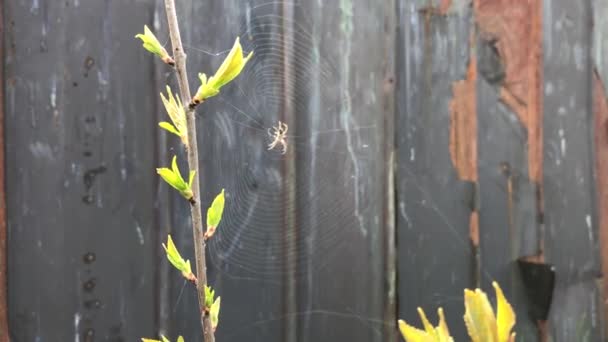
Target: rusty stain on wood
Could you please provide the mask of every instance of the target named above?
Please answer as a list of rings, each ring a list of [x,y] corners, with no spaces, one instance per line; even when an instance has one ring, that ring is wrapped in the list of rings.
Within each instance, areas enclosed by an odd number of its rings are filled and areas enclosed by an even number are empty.
[[[595,162],[595,168],[597,187],[597,202],[599,226],[600,250],[602,274],[608,274],[608,176],[608,136],[608,102],[604,85],[597,71],[598,70],[594,70],[593,77],[593,102],[594,124]],[[608,295],[608,282],[602,282],[604,295]],[[608,315],[608,304],[604,297],[604,312]]]
[[[4,122],[4,83],[0,81],[0,174],[0,342],[9,342],[7,292],[7,230],[5,177],[5,157],[4,153],[5,149]],[[3,42],[4,33],[3,8],[3,3],[0,3],[0,38],[0,42]],[[4,62],[0,65],[0,80],[4,80]],[[4,44],[0,44],[0,58],[4,61]]]
[[[466,79],[455,82],[452,87],[453,97],[449,104],[450,116],[450,132],[449,147],[451,160],[461,180],[476,182],[478,178],[477,163],[477,102],[476,91],[477,69],[475,57],[471,57],[467,70]]]
[[[542,2],[538,0],[513,1],[509,0],[476,0],[474,4],[474,15],[482,39],[493,42],[504,66],[505,76],[500,91],[500,99],[515,112],[528,133],[528,150],[529,178],[538,184],[542,184],[542,148],[543,133],[542,128],[543,118],[542,89]]]
[[[477,211],[476,210],[471,212],[469,221],[469,225],[470,239],[473,244],[475,247],[479,246],[479,216]]]

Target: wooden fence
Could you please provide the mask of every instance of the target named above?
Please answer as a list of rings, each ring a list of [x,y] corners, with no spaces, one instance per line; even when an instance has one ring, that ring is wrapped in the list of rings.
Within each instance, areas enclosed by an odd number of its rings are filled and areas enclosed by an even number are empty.
[[[455,340],[465,341],[463,288],[481,287],[491,293],[491,281],[498,280],[517,311],[517,341],[605,341],[606,284],[603,280],[608,252],[608,154],[608,102],[604,81],[608,79],[608,43],[601,35],[608,30],[608,4],[598,0],[384,0],[178,0],[192,86],[197,83],[196,72],[213,72],[237,36],[254,56],[236,82],[198,109],[202,173],[201,195],[204,208],[223,187],[227,193],[227,211],[218,232],[208,245],[210,280],[223,299],[218,341],[306,342],[311,341],[399,341],[395,322],[400,317],[418,325],[416,306],[430,313],[443,306]],[[168,44],[162,0],[6,0],[0,4],[3,66],[0,99],[4,103],[0,183],[0,269],[0,341],[135,341],[144,336],[183,334],[188,342],[201,340],[195,291],[167,263],[161,245],[169,232],[190,260],[193,255],[188,205],[158,179],[154,168],[167,165],[174,154],[183,162],[185,154],[177,139],[156,127],[166,117],[157,94],[174,81],[174,73],[145,52],[134,37],[147,24]],[[556,276],[555,290],[526,281],[517,261],[549,266]],[[287,153],[268,149],[268,129],[281,121],[289,126]],[[548,322],[538,322],[540,299],[553,293]]]

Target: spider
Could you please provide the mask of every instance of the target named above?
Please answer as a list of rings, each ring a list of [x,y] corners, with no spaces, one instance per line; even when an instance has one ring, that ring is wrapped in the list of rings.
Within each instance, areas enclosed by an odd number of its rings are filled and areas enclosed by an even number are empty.
[[[278,125],[272,127],[268,129],[268,134],[273,140],[268,146],[268,150],[274,149],[278,145],[282,145],[282,154],[285,154],[287,150],[287,146],[286,135],[288,131],[288,125],[280,121],[279,120]]]

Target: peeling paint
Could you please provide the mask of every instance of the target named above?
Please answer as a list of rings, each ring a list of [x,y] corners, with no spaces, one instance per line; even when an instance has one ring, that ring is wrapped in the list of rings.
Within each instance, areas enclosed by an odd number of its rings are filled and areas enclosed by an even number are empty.
[[[453,97],[449,104],[450,114],[450,132],[449,147],[451,159],[460,179],[474,182],[478,179],[477,162],[477,104],[476,89],[477,71],[476,60],[473,56],[469,64],[465,80],[458,81],[453,84]]]
[[[474,15],[480,31],[480,36],[483,40],[492,41],[504,66],[505,76],[501,86],[500,95],[501,100],[515,112],[523,125],[528,130],[528,156],[529,178],[538,184],[542,184],[542,141],[543,137],[542,124],[543,107],[542,100],[543,79],[542,70],[543,51],[542,22],[542,2],[537,0],[516,1],[506,0],[476,0],[474,4]]]

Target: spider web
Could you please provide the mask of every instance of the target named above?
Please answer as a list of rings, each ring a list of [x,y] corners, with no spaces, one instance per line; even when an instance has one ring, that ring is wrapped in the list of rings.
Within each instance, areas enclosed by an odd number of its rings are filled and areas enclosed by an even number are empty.
[[[347,39],[333,40],[331,27],[342,34],[350,30],[337,20],[313,11],[323,11],[322,2],[251,1],[242,4],[245,8],[238,30],[222,36],[231,37],[239,36],[245,52],[254,51],[254,55],[238,78],[222,89],[220,95],[209,100],[199,110],[199,130],[203,146],[201,179],[203,209],[221,189],[225,187],[227,200],[222,222],[213,238],[207,243],[211,283],[224,278],[244,281],[238,285],[249,284],[280,287],[287,278],[292,278],[303,301],[287,310],[267,307],[256,310],[257,320],[248,320],[222,337],[233,341],[255,327],[269,327],[292,318],[302,319],[301,326],[304,332],[318,317],[331,318],[319,324],[345,319],[366,327],[371,336],[381,337],[383,327],[395,322],[383,322],[381,314],[368,311],[374,304],[361,302],[357,308],[340,302],[319,303],[318,285],[333,281],[326,276],[333,271],[346,274],[335,279],[351,279],[349,267],[358,268],[358,272],[371,272],[360,280],[375,284],[362,285],[344,297],[348,298],[359,289],[382,291],[376,287],[382,276],[381,264],[357,265],[358,259],[345,266],[346,255],[352,255],[353,245],[364,248],[357,253],[367,255],[377,252],[369,250],[373,243],[360,243],[376,233],[369,230],[378,211],[372,202],[378,199],[369,179],[373,176],[383,140],[380,113],[374,112],[364,115],[359,108],[353,108],[354,100],[370,93],[350,72],[350,44]],[[215,71],[227,54],[233,39],[204,39],[205,33],[200,30],[184,41],[191,71],[195,68],[209,72]],[[459,236],[429,196],[429,201],[422,200],[420,205],[435,211],[444,223],[441,227],[456,238],[455,249],[468,249],[467,236]],[[281,152],[282,146],[269,150],[273,137],[268,134],[269,129],[278,125],[279,121],[289,124],[286,155]],[[436,300],[440,303],[463,299],[446,297],[438,292]],[[282,10],[285,4],[293,9],[293,15]],[[286,65],[284,51],[290,51]],[[197,298],[190,292],[193,302]]]
[[[316,30],[309,15],[299,4],[275,1],[246,6],[245,19],[238,33],[245,52],[254,51],[254,55],[238,78],[223,89],[219,96],[208,101],[200,112],[204,111],[202,134],[204,141],[212,140],[213,148],[202,164],[211,180],[224,179],[222,186],[226,188],[227,205],[218,231],[208,244],[209,261],[221,274],[239,277],[279,276],[287,272],[295,272],[295,276],[323,267],[336,255],[353,229],[364,236],[368,233],[362,223],[367,205],[361,196],[362,161],[371,160],[369,147],[374,143],[374,119],[357,122],[353,119],[350,94],[322,88],[326,85],[341,86],[340,71],[330,57],[320,53],[323,33]],[[190,58],[211,59],[213,66],[206,70],[215,70],[228,52],[205,47],[200,43],[191,41],[184,44]],[[286,138],[288,154],[282,154],[282,145],[268,149],[274,138],[267,131],[291,114],[285,112],[286,102],[292,106],[291,123]],[[297,174],[290,181],[285,174],[290,153],[295,160],[291,170]],[[292,5],[297,17],[290,19],[281,13],[281,6]],[[288,72],[284,59],[287,46],[293,52],[290,56],[292,69]],[[290,229],[285,216],[295,215],[295,229]],[[315,265],[306,267],[298,263],[311,263],[307,256],[314,255]],[[295,262],[295,269],[286,267],[286,259]],[[284,194],[293,186],[294,194],[291,198]],[[205,197],[213,196],[203,190]],[[203,188],[206,183],[203,172]]]

